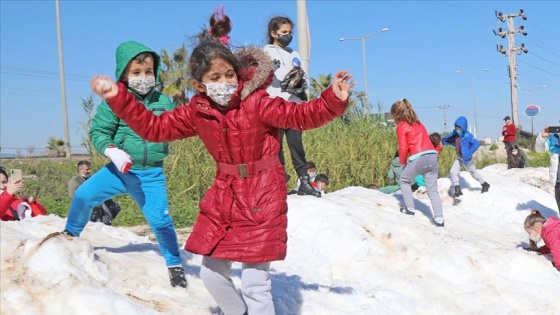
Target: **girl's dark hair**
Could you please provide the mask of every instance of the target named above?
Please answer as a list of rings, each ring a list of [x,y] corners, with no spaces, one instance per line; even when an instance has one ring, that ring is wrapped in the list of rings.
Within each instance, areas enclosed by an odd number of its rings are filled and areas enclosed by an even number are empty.
[[[3,174],[7,179],[9,178],[7,173],[3,167],[1,165],[0,167],[0,174]]]
[[[219,7],[215,7],[213,12],[209,19],[209,25],[207,29],[203,29],[198,36],[198,41],[212,40],[220,42],[223,45],[230,46],[230,36],[228,35],[232,29],[232,22],[230,18],[224,13],[224,9],[223,5]]]
[[[287,17],[281,16],[276,16],[278,17],[274,17],[269,21],[268,26],[267,39],[268,37],[268,44],[272,44],[274,43],[274,39],[271,35],[270,33],[276,31],[282,26],[280,25],[289,24],[293,27],[294,25],[292,21]]]
[[[206,39],[201,41],[192,51],[189,63],[191,78],[200,82],[202,82],[202,77],[210,70],[212,61],[216,59],[221,59],[231,64],[237,74],[241,67],[241,65],[239,61],[231,51],[229,48],[216,41]]]
[[[537,210],[532,210],[530,215],[528,215],[524,223],[524,227],[527,228],[533,228],[536,223],[540,223],[543,224],[546,222],[546,218]],[[531,240],[530,239],[529,244],[531,249],[538,249],[537,243]]]
[[[215,13],[211,15],[209,22],[210,27],[209,30],[210,34],[214,36],[215,37],[219,38],[223,36],[227,36],[231,31],[232,30],[232,26],[230,18],[226,15],[221,16],[221,19],[218,19],[216,13]]]

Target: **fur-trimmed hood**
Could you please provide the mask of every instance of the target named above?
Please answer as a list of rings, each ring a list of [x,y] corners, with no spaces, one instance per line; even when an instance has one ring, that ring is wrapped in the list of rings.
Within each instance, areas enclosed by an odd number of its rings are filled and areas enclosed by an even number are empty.
[[[245,100],[250,94],[259,89],[266,89],[271,84],[274,74],[272,61],[268,54],[260,47],[250,46],[245,48],[241,48],[235,52],[235,55],[241,63],[241,70],[237,73],[238,77],[243,83],[243,87],[240,94],[241,100]]]

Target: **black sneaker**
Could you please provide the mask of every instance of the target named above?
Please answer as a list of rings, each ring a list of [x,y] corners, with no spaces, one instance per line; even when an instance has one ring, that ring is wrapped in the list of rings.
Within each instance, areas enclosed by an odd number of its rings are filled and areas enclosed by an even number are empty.
[[[187,286],[187,282],[185,277],[183,268],[181,267],[170,267],[168,269],[170,280],[172,287],[180,286],[181,287],[186,288]]]
[[[455,188],[455,195],[454,193],[453,197],[457,198],[461,196],[462,194],[463,196],[463,194],[459,185],[456,185]]]
[[[311,185],[309,181],[309,177],[310,176],[306,175],[305,176],[301,176],[299,177],[300,181],[300,185],[297,194],[300,195],[310,195],[321,198],[321,194],[320,192],[315,190]]]
[[[414,215],[416,214],[412,211],[410,211],[405,207],[401,208],[400,207],[400,212],[408,215]]]
[[[66,229],[61,232],[59,233],[61,234],[73,237],[75,237],[75,235],[74,235],[67,230]]]
[[[481,193],[483,193],[488,192],[490,185],[486,182],[485,181],[482,185],[482,189]]]
[[[444,222],[438,223],[439,222],[435,222],[436,227],[444,227]]]

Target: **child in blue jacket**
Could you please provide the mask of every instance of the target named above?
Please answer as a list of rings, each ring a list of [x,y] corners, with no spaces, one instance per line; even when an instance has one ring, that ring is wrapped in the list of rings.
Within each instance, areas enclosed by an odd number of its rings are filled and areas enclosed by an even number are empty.
[[[450,170],[451,181],[455,191],[453,197],[458,197],[462,195],[462,192],[459,183],[459,173],[462,166],[482,185],[482,194],[488,191],[490,186],[477,171],[475,163],[473,159],[473,155],[480,145],[479,141],[468,131],[467,127],[468,125],[467,120],[464,116],[460,116],[454,123],[455,129],[441,140],[444,145],[450,145],[455,147],[456,149],[457,156]]]

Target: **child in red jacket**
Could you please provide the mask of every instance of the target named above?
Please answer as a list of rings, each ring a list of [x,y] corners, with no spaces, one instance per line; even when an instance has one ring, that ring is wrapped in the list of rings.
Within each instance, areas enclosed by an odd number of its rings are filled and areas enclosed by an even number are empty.
[[[552,254],[553,264],[560,271],[560,220],[552,216],[548,220],[537,210],[533,210],[530,215],[526,219],[524,225],[525,231],[529,234],[530,242],[530,246],[525,250],[538,252],[542,254]],[[542,239],[545,245],[539,248],[536,244]]]
[[[425,180],[427,193],[432,205],[434,216],[434,220],[437,227],[444,227],[444,222],[442,204],[437,187],[438,169],[438,155],[424,126],[419,120],[410,103],[407,99],[401,99],[393,104],[391,108],[391,114],[394,120],[397,125],[396,129],[399,148],[399,156],[400,162],[404,167],[400,179],[400,185],[405,205],[400,211],[405,214],[414,215],[414,201],[411,186],[416,176],[422,174]]]

